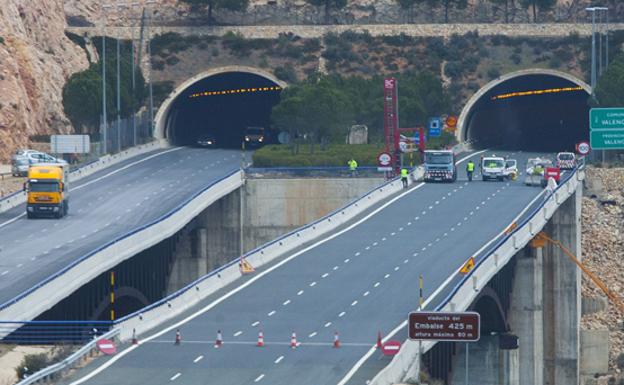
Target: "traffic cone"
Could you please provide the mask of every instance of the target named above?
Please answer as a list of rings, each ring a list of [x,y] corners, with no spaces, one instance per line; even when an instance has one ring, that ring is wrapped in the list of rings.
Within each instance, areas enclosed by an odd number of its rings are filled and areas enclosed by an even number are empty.
[[[176,330],[175,341],[175,345],[180,345],[181,341],[181,335],[179,329]]]
[[[338,333],[336,330],[334,337],[333,347],[335,348],[339,348],[340,346],[340,342]]]
[[[220,330],[218,330],[217,334],[217,338],[214,347],[217,348],[218,348],[222,346],[223,342],[222,334]]]
[[[261,330],[258,335],[257,347],[263,347],[264,345],[264,340],[263,333]]]
[[[297,343],[296,334],[297,333],[293,332],[291,337],[291,341],[290,345],[292,349],[295,349],[297,347]]]
[[[381,333],[379,330],[376,344],[376,348],[377,348],[381,349],[383,345],[382,342],[382,338]]]
[[[137,345],[138,344],[138,340],[136,336],[136,332],[134,328],[133,330],[132,339],[132,343],[133,345]]]

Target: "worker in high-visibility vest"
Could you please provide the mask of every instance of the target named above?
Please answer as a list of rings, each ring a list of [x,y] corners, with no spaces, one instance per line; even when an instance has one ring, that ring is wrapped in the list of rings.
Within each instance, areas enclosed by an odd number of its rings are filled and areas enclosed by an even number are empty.
[[[406,168],[402,168],[400,172],[401,179],[403,186],[403,188],[407,188],[408,186],[408,169]]]
[[[472,181],[474,170],[474,166],[475,168],[474,162],[471,160],[468,161],[466,168],[467,176],[469,181]]]
[[[356,176],[358,164],[356,160],[352,158],[347,162],[349,167],[350,172],[352,177]]]

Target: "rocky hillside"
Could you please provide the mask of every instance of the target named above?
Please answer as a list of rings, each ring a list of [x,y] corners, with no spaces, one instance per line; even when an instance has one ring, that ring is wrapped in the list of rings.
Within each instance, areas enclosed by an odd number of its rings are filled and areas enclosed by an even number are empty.
[[[70,132],[71,126],[63,112],[62,101],[62,89],[66,80],[72,73],[86,69],[88,65],[87,57],[83,50],[67,38],[64,31],[66,24],[63,0],[50,0],[33,2],[16,0],[3,0],[0,10],[0,161],[6,161],[15,148],[26,145],[29,135]]]
[[[582,250],[584,263],[624,302],[624,240],[624,168],[589,168],[587,173],[586,188],[582,209]],[[607,310],[582,316],[582,327],[589,329],[608,329],[610,333],[610,352],[609,367],[613,376],[621,378],[623,382],[612,382],[619,384],[624,382],[623,362],[618,363],[618,359],[624,352],[624,314],[618,310],[616,306],[609,302]],[[587,278],[583,276],[582,291],[584,297],[597,298],[603,298],[604,294]]]

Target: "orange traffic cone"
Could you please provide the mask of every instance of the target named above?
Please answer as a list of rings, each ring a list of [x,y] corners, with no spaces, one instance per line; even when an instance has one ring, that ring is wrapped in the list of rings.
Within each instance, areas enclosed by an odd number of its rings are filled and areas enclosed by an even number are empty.
[[[297,347],[297,343],[296,334],[297,333],[293,332],[291,337],[291,341],[290,345],[292,349],[295,349]]]
[[[136,331],[137,330],[133,329],[132,339],[132,343],[133,345],[137,345],[138,344],[138,340],[136,336]]]
[[[376,348],[381,349],[383,345],[382,342],[382,338],[381,333],[379,330],[378,334],[376,346]]]
[[[223,342],[222,334],[220,330],[218,330],[217,334],[217,338],[214,347],[217,348],[218,348],[222,346]]]
[[[340,346],[340,342],[338,332],[336,331],[334,336],[334,340],[333,347],[335,348],[339,348]]]
[[[257,347],[263,347],[264,345],[264,340],[263,333],[261,330],[258,335]]]
[[[180,345],[181,341],[181,335],[179,329],[176,330],[175,341],[175,345]]]

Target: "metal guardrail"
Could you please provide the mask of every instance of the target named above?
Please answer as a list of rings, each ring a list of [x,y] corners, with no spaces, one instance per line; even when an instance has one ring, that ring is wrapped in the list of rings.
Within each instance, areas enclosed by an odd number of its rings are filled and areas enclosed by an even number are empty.
[[[96,344],[98,340],[103,339],[116,340],[120,333],[120,329],[114,329],[96,338],[95,338],[71,355],[60,362],[45,368],[33,374],[14,385],[28,385],[43,382],[47,382],[58,378],[62,376],[64,372],[75,368],[87,358],[93,356],[97,350]]]

